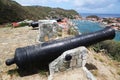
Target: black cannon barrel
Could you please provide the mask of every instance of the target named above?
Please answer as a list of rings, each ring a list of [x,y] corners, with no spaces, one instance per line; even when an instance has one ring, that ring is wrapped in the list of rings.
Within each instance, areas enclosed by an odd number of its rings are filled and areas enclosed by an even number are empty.
[[[81,46],[88,46],[104,40],[113,39],[115,36],[115,30],[109,27],[108,27],[104,29],[99,31],[94,32],[81,35],[76,36],[71,38],[68,38],[60,40],[56,40],[48,42],[43,43],[41,44],[30,46],[19,48],[16,49],[14,58],[12,59],[10,59],[6,60],[6,65],[10,65],[16,63],[18,67],[22,69],[26,69],[40,66],[47,65],[52,61],[62,54],[64,51],[68,50]]]
[[[39,23],[37,22],[32,22],[32,24],[31,22],[29,26],[32,26],[34,28],[39,26]]]

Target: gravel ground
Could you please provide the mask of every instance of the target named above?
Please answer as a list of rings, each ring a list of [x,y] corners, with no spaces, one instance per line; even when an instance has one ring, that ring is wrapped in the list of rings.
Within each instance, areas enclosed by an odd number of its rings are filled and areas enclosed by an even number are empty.
[[[37,32],[39,31],[35,30],[32,30],[32,28],[28,27],[22,27],[18,28],[12,28],[14,29],[8,28],[0,28],[0,80],[34,80],[32,79],[37,80],[45,80],[48,78],[44,75],[39,74],[41,73],[35,74],[30,76],[20,77],[17,71],[17,69],[16,65],[12,65],[8,67],[8,66],[5,65],[5,60],[13,57],[14,56],[14,52],[16,48],[25,46],[37,44],[38,43],[37,41],[38,37],[37,39],[38,34]]]
[[[14,29],[8,28],[0,28],[0,80],[47,80],[48,72],[44,71],[38,71],[38,73],[34,74],[21,77],[18,72],[17,67],[15,64],[10,66],[6,66],[5,64],[5,60],[10,59],[8,58],[13,58],[14,54],[16,48],[21,47],[27,46],[30,45],[38,44],[38,30],[32,30],[32,28],[28,27],[21,27],[19,28],[12,28]],[[82,76],[78,75],[82,72],[84,72],[80,69],[78,70],[68,71],[56,74],[54,80],[74,80],[74,78],[78,80],[84,79],[85,80],[86,80],[86,77],[84,78],[85,75],[80,75]],[[71,77],[68,76],[72,75],[71,76]],[[77,73],[79,74],[74,74]],[[24,76],[24,73],[23,74]]]

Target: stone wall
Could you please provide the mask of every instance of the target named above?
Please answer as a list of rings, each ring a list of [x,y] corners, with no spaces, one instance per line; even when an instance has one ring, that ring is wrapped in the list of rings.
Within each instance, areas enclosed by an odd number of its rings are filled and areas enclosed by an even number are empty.
[[[51,20],[47,21],[42,20],[42,21],[39,22],[39,40],[38,38],[39,42],[43,42],[57,39],[60,38],[58,39],[63,38],[70,36],[76,35],[80,34],[79,33],[72,23],[71,22],[67,23],[68,28],[67,31],[62,27],[61,28],[61,24],[60,26],[57,22],[52,21],[54,20],[50,21]]]
[[[42,42],[48,41],[53,39],[57,37],[58,36],[58,32],[60,32],[60,30],[63,30],[59,27],[58,26],[56,23],[50,24],[52,23],[40,23],[39,26],[39,41]]]
[[[51,80],[53,79],[53,75],[56,73],[61,72],[63,72],[70,69],[72,70],[76,68],[82,68],[85,73],[86,73],[86,78],[87,76],[88,80],[96,80],[90,71],[88,71],[88,70],[85,66],[86,62],[87,62],[89,50],[88,52],[87,48],[83,47],[80,47],[66,51],[60,56],[52,62],[49,64],[49,67],[50,75],[48,79]]]

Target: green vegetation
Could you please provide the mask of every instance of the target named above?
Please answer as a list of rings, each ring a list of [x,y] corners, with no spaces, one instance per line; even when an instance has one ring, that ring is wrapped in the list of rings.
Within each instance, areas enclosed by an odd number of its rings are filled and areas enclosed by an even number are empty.
[[[19,76],[18,71],[18,69],[12,69],[14,70],[10,70],[6,73],[9,73],[7,74],[13,76],[14,75]]]
[[[91,71],[94,76],[98,76],[99,75],[98,70],[93,70]]]
[[[93,49],[97,52],[98,52],[102,49],[105,49],[106,53],[113,59],[119,61],[120,61],[120,42],[113,41],[111,40],[106,40],[108,41],[104,41],[97,44],[93,45]]]
[[[12,0],[0,0],[0,24],[12,22],[21,21],[27,19],[37,20],[40,19],[44,19],[48,17],[49,18],[54,18],[63,17],[74,18],[75,15],[79,15],[76,11],[72,10],[66,10],[59,8],[42,7],[40,6],[22,6],[16,2]]]
[[[40,70],[39,73],[41,75],[48,76],[48,71],[46,70]]]
[[[26,14],[26,12],[23,8],[22,6],[15,2],[11,0],[0,0],[0,24],[5,23],[17,21],[19,21],[23,20],[26,16],[22,14]]]
[[[104,62],[104,59],[100,56],[96,54],[94,54],[94,58],[95,60],[99,60],[100,62]]]
[[[107,22],[109,24],[110,23],[114,23],[108,18],[103,18],[103,22]]]
[[[71,35],[78,35],[80,33],[77,31],[78,30],[73,27],[75,26],[70,26],[70,28],[68,30],[68,34]]]
[[[119,76],[120,74],[120,68],[117,73]]]
[[[95,15],[91,15],[86,17],[87,18],[96,18],[98,21],[99,17]]]
[[[6,23],[4,27],[12,27],[12,24],[11,23],[7,23],[7,25]]]

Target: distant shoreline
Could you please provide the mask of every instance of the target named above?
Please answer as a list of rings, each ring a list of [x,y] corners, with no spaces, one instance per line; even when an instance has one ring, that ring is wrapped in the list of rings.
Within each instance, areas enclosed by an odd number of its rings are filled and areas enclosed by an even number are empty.
[[[86,17],[91,15],[95,15],[101,18],[110,18],[108,17],[116,18],[120,18],[120,14],[109,14],[105,13],[107,14],[99,13],[80,13],[80,14],[82,17]]]

